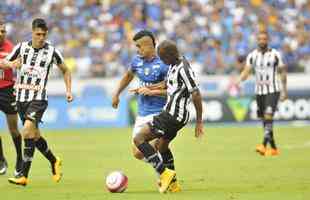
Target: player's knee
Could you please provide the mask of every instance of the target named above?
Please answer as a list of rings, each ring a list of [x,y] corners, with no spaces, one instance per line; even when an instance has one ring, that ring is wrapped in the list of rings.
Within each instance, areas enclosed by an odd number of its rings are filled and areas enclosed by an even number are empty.
[[[145,157],[144,156],[137,148],[134,148],[132,154],[133,152],[133,155],[136,159],[141,160]]]
[[[34,140],[37,141],[40,139],[40,135],[35,134],[37,135],[34,136]]]
[[[36,129],[33,123],[27,120],[26,120],[23,130],[22,135],[23,133],[24,138],[35,138],[36,134]]]
[[[148,143],[157,151],[159,148],[159,139],[156,139],[151,141]]]
[[[133,139],[133,141],[136,146],[137,147],[143,143],[144,142],[144,138],[142,134],[137,134]]]
[[[22,133],[24,138],[34,138],[35,135],[28,129],[24,129]]]

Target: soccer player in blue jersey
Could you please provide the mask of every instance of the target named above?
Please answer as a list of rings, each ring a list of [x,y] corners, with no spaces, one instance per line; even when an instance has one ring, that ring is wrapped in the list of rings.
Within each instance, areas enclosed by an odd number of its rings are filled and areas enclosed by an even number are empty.
[[[137,134],[145,123],[152,121],[153,117],[154,116],[160,113],[162,109],[166,102],[165,94],[166,92],[165,90],[157,89],[153,90],[149,88],[151,86],[165,80],[166,74],[167,76],[168,66],[162,62],[156,54],[156,45],[155,38],[152,32],[146,30],[142,30],[134,35],[133,40],[134,41],[138,51],[136,56],[134,56],[128,69],[123,76],[118,85],[116,89],[112,98],[112,106],[117,109],[119,102],[119,97],[122,91],[128,86],[135,76],[137,76],[139,80],[139,88],[130,91],[132,91],[138,94],[138,115],[135,122],[132,138]],[[133,153],[134,157],[140,160],[144,158],[142,153],[137,149],[135,145],[132,145],[133,149]],[[156,147],[156,140],[152,142],[152,146]]]

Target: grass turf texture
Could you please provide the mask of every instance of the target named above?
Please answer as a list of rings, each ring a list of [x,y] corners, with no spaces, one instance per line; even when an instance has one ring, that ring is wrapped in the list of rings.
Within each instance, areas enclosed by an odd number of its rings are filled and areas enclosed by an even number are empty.
[[[206,136],[201,141],[194,138],[193,128],[185,128],[171,145],[174,153],[177,172],[183,191],[177,194],[159,194],[156,185],[157,177],[151,166],[136,160],[131,155],[131,129],[84,129],[63,131],[59,130],[52,131],[43,129],[43,134],[46,138],[52,150],[63,159],[63,168],[64,176],[62,181],[57,184],[52,181],[49,164],[37,150],[30,173],[30,183],[26,188],[10,185],[6,179],[13,174],[15,159],[15,151],[9,135],[2,130],[1,133],[5,154],[9,163],[9,169],[7,174],[0,177],[0,200],[13,200],[17,199],[30,200],[100,200],[104,199],[149,200],[168,199],[187,200],[191,199],[226,200],[261,200],[265,199],[282,200],[310,200],[310,127],[276,127],[275,136],[282,154],[277,157],[264,157],[257,155],[254,151],[256,144],[262,141],[262,130],[259,126],[251,128],[247,127],[238,128],[226,127],[210,127],[206,130]],[[123,170],[129,179],[129,186],[125,193],[119,194],[111,194],[105,188],[105,176],[113,170]]]

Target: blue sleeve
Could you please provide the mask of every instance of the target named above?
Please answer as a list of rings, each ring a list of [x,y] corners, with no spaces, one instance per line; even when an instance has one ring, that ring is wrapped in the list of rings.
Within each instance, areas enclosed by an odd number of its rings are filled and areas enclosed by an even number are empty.
[[[169,68],[169,66],[163,63],[161,65],[161,76],[162,80],[165,80],[166,79]]]
[[[137,57],[134,57],[131,61],[130,66],[129,64],[128,70],[133,71],[131,72],[136,73],[137,68],[137,64],[138,60]]]

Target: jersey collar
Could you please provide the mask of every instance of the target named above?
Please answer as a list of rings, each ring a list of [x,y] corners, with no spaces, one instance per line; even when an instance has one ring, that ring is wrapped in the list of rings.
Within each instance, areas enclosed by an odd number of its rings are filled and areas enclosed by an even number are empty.
[[[48,45],[48,44],[46,41],[45,44],[40,48],[36,48],[32,47],[32,41],[32,40],[28,42],[29,47],[30,46],[34,49],[35,49],[39,50],[45,48],[43,49],[47,49]]]

